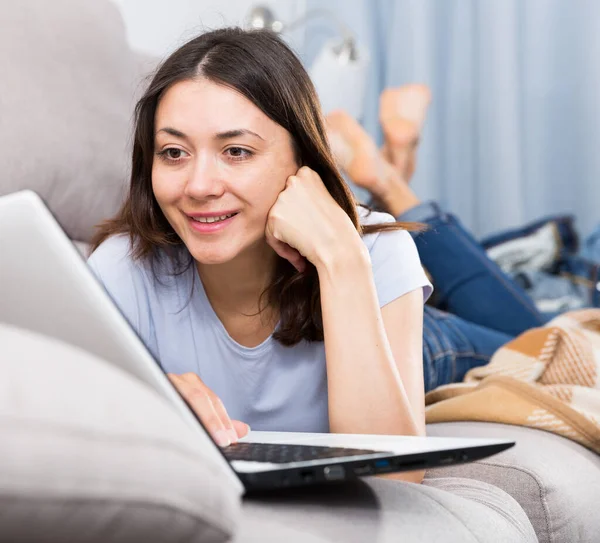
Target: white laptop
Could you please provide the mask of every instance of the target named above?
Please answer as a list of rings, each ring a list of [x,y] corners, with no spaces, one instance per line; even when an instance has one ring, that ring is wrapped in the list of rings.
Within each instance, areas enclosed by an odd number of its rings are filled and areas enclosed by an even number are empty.
[[[512,441],[488,439],[264,432],[253,431],[239,443],[223,449],[214,444],[199,420],[175,390],[157,363],[87,266],[83,257],[68,238],[41,199],[31,190],[0,197],[0,321],[54,337],[84,349],[128,372],[151,387],[168,400],[197,433],[199,439],[208,441],[237,482],[242,483],[246,491],[266,490],[292,486],[312,485],[346,480],[365,475],[425,469],[480,459],[504,450],[514,445]]]

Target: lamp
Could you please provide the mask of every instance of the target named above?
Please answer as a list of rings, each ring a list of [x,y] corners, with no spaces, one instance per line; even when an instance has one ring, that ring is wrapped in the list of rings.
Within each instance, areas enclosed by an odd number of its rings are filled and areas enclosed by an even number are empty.
[[[358,45],[354,35],[347,26],[340,21],[333,12],[323,9],[310,10],[303,16],[288,24],[276,18],[272,10],[265,6],[256,6],[248,13],[248,26],[255,28],[261,28],[268,29],[279,34],[290,31],[306,23],[310,19],[316,17],[324,17],[334,21],[340,34],[341,38],[327,40],[308,71],[318,94],[324,115],[335,109],[344,109],[357,120],[362,119],[368,66],[369,60],[367,51]]]

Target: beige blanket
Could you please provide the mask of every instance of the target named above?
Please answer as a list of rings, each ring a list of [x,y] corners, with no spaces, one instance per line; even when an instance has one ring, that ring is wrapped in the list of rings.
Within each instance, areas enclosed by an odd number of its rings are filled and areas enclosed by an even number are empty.
[[[554,319],[545,326],[527,331],[499,349],[487,365],[469,370],[463,382],[439,387],[426,395],[426,414],[428,423],[452,421],[485,421],[519,425],[546,430],[571,439],[600,454],[600,309],[588,309],[569,312]]]

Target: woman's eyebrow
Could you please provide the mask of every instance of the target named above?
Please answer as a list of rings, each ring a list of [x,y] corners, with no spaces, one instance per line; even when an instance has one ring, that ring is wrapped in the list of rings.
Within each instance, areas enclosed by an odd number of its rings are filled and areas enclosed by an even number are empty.
[[[158,129],[155,135],[157,135],[161,132],[164,132],[171,135],[179,138],[188,140],[189,139],[187,135],[180,131],[170,127],[165,127]]]
[[[264,141],[264,139],[258,134],[250,130],[246,129],[234,129],[221,132],[215,134],[215,138],[219,140],[223,140],[230,139],[244,135],[248,135],[256,137]],[[164,132],[171,135],[182,139],[189,140],[189,138],[187,135],[180,131],[171,127],[164,127],[157,130],[156,134],[157,136],[160,132]]]
[[[233,138],[238,137],[244,135],[250,135],[258,138],[264,141],[264,139],[258,134],[250,130],[246,129],[233,129],[215,134],[215,138],[219,140],[224,140]]]

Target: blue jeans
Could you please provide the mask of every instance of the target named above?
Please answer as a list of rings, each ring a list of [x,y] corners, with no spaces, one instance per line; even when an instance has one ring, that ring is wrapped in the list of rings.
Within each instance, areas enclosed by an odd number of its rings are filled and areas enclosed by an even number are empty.
[[[426,391],[432,390],[440,385],[462,381],[467,371],[474,367],[481,366],[487,364],[496,350],[512,339],[511,335],[496,331],[467,321],[457,316],[426,305],[424,309],[423,354],[424,379]]]
[[[508,277],[488,256],[480,244],[466,231],[455,217],[442,211],[436,203],[424,203],[410,210],[397,219],[404,221],[415,221],[425,223],[429,229],[414,236],[422,263],[432,279],[436,289],[434,300],[437,308],[426,306],[424,316],[423,352],[425,387],[430,390],[440,385],[461,380],[469,369],[486,364],[498,348],[525,330],[542,325],[546,322],[546,317],[539,312],[530,298],[521,287]]]

